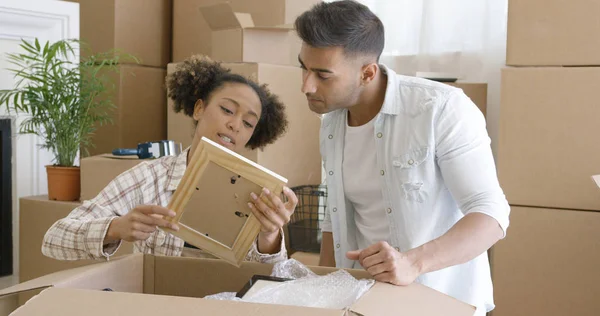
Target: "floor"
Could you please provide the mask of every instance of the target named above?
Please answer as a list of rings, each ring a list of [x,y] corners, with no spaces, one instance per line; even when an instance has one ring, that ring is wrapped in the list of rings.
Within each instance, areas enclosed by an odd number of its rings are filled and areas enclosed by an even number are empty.
[[[8,276],[6,277],[0,277],[0,289],[3,289],[9,287],[18,283],[17,281],[17,277],[15,276]]]

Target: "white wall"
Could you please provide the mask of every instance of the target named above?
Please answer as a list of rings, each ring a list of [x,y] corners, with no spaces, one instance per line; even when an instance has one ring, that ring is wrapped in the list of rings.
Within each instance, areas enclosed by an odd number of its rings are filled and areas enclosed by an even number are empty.
[[[44,0],[0,0],[0,89],[9,89],[14,87],[14,78],[6,69],[9,65],[6,59],[6,53],[22,52],[19,46],[22,37],[29,40],[37,38],[41,41],[55,41],[68,38],[79,38],[79,5],[74,3]],[[18,275],[19,214],[18,201],[19,197],[47,194],[47,180],[45,166],[51,163],[53,156],[49,153],[36,147],[40,139],[31,135],[15,135],[13,137],[13,158],[12,163],[13,175],[13,254],[14,258],[13,269],[14,273]],[[25,117],[7,113],[5,107],[0,107],[0,116],[10,116],[13,120],[13,131],[17,131],[19,124]]]

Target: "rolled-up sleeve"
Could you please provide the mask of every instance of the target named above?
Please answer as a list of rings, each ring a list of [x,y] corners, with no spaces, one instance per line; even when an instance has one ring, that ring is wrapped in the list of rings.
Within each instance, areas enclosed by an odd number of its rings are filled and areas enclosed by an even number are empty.
[[[471,213],[483,213],[495,219],[499,224],[505,236],[509,223],[510,207],[500,186],[491,149],[491,142],[487,132],[485,119],[482,113],[468,97],[460,90],[453,90],[437,114],[435,125],[436,157],[446,185],[461,210],[465,215]]]
[[[271,264],[286,260],[288,259],[287,252],[285,245],[285,238],[284,234],[283,229],[280,229],[280,249],[278,253],[272,254],[265,254],[261,253],[258,249],[258,236],[250,249],[245,259],[246,261],[250,261]]]

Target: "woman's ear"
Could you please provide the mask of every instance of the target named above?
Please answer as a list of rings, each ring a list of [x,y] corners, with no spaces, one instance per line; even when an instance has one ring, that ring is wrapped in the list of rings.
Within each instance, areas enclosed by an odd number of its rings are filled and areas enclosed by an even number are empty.
[[[205,106],[202,99],[198,99],[194,106],[193,119],[197,121],[198,121],[202,118]]]

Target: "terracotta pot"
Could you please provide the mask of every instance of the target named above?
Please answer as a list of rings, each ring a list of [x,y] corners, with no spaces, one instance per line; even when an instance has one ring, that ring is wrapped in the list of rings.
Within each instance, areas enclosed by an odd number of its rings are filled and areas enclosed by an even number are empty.
[[[46,166],[48,181],[48,196],[50,200],[65,201],[75,201],[80,199],[80,167],[69,167],[51,166]]]

